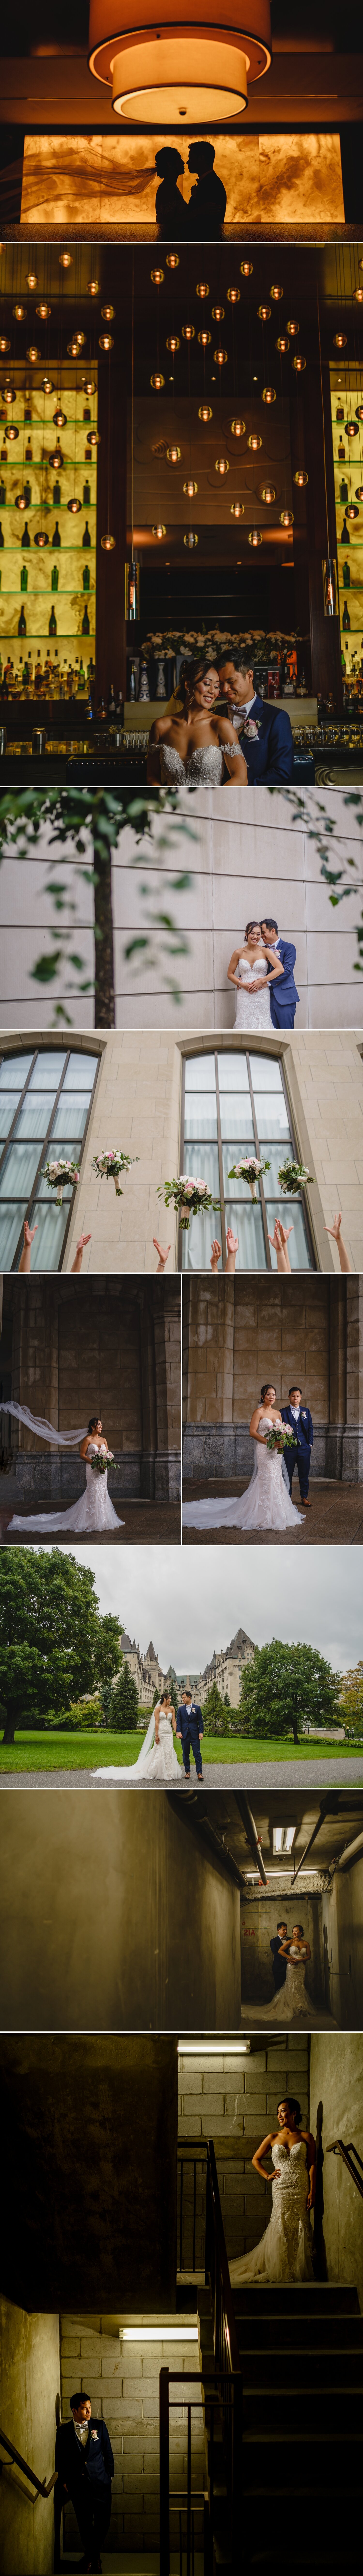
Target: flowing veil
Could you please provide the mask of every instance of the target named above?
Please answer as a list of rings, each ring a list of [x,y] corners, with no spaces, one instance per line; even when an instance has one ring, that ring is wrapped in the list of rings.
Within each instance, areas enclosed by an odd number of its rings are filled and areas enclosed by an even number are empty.
[[[82,1438],[87,1437],[88,1425],[65,1431],[58,1430],[48,1421],[32,1415],[29,1408],[9,1399],[0,1402],[0,1413],[13,1416],[38,1437],[44,1437],[49,1444],[58,1447],[78,1446]]]
[[[124,1765],[98,1766],[96,1771],[91,1774],[93,1778],[102,1778],[106,1780],[112,1776],[116,1776],[119,1771],[124,1770],[127,1774],[128,1781],[136,1776],[139,1778],[145,1764],[146,1758],[152,1748],[155,1738],[155,1710],[153,1710],[145,1736],[136,1761],[133,1765]]]

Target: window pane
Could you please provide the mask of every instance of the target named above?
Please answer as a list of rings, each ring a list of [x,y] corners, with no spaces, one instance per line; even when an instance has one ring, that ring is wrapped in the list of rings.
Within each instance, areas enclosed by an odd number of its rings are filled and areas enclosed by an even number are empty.
[[[209,1270],[212,1242],[216,1235],[220,1238],[220,1215],[210,1211],[194,1217],[191,1222],[189,1232],[183,1232],[181,1239],[182,1243],[182,1265],[183,1271]]]
[[[64,1089],[75,1087],[80,1091],[90,1096],[93,1086],[97,1069],[98,1060],[96,1056],[79,1054],[72,1050],[65,1075]]]
[[[3,1057],[0,1068],[0,1088],[14,1089],[21,1094],[32,1063],[32,1054],[25,1056],[18,1053],[16,1057]]]
[[[255,1111],[258,1130],[260,1140],[272,1136],[290,1139],[291,1133],[288,1113],[283,1094],[274,1099],[265,1094],[261,1093],[258,1098],[255,1094]]]
[[[50,1086],[53,1098],[57,1090],[66,1060],[66,1055],[64,1049],[57,1051],[53,1049],[39,1051],[31,1077],[31,1087],[45,1092]]]
[[[269,1233],[273,1235],[276,1216],[280,1217],[286,1229],[291,1225],[293,1230],[289,1236],[288,1248],[291,1270],[301,1269],[306,1270],[312,1267],[311,1259],[305,1227],[304,1214],[301,1202],[294,1200],[290,1202],[286,1199],[266,1203],[267,1221]],[[276,1256],[271,1244],[271,1259],[273,1270],[277,1268]]]
[[[5,1207],[0,1209],[0,1268],[9,1271],[13,1261],[27,1208],[27,1196],[22,1203],[18,1203],[15,1210]]]
[[[235,1097],[229,1093],[222,1095],[220,1103],[222,1137],[233,1136],[235,1140],[241,1137],[242,1121],[243,1123],[243,1136],[249,1140],[254,1140],[254,1133],[252,1109],[250,1095],[240,1094]],[[236,1159],[235,1151],[231,1159]]]
[[[25,1196],[25,1211],[27,1207],[29,1194],[34,1182],[38,1166],[39,1156],[39,1145],[35,1142],[32,1149],[28,1142],[18,1146],[13,1142],[5,1159],[0,1176],[0,1199],[13,1200]]]
[[[227,1051],[222,1054],[218,1055],[218,1075],[220,1092],[229,1091],[243,1091],[249,1093],[249,1081],[246,1054],[236,1051]]]
[[[208,1142],[188,1143],[188,1152],[184,1156],[184,1163],[188,1176],[203,1177],[214,1196],[219,1196],[219,1180],[218,1149],[216,1144]],[[193,1216],[192,1224],[193,1230],[196,1220]],[[214,1213],[209,1210],[209,1221]]]
[[[269,1197],[274,1194],[278,1197],[280,1193],[280,1186],[278,1178],[278,1168],[286,1153],[286,1138],[283,1142],[283,1145],[274,1143],[269,1139],[266,1143],[266,1158],[269,1162],[270,1168],[264,1182],[265,1196],[268,1192]],[[262,1160],[265,1148],[262,1148]]]
[[[56,1141],[54,1137],[49,1143],[44,1161],[63,1157],[77,1161],[80,1151],[80,1141],[73,1138],[65,1138],[63,1133],[61,1138],[57,1132]],[[47,1181],[44,1177],[41,1177],[38,1184],[38,1195],[49,1202],[50,1196]],[[67,1186],[66,1193],[68,1201],[71,1195],[73,1185],[71,1181]],[[55,1140],[56,1142],[56,1156],[52,1151]]]
[[[234,1234],[237,1235],[239,1248],[236,1267],[246,1271],[267,1268],[260,1200],[255,1203],[249,1197],[249,1206],[243,1205],[237,1201],[231,1201],[226,1206],[226,1228],[230,1226]]]
[[[254,1054],[250,1053],[250,1062],[251,1076],[255,1093],[262,1089],[277,1092],[283,1090],[282,1078],[280,1065],[278,1060],[265,1054]]]
[[[215,1060],[214,1055],[196,1057],[185,1061],[185,1091],[204,1091],[215,1092]]]
[[[7,1136],[15,1115],[17,1103],[17,1096],[14,1089],[13,1093],[3,1092],[0,1096],[0,1137],[3,1141]]]
[[[21,1110],[16,1130],[17,1141],[22,1137],[44,1139],[52,1115],[54,1092],[38,1094],[30,1091],[30,1086]]]
[[[206,1096],[204,1103],[199,1094],[194,1096],[191,1092],[185,1102],[185,1112],[184,1127],[185,1139],[200,1137],[202,1129],[204,1138],[217,1140],[217,1115],[215,1099]]]
[[[39,1226],[32,1247],[32,1270],[56,1271],[59,1265],[69,1209],[69,1193],[68,1198],[64,1198],[62,1208],[57,1209],[48,1196],[47,1205],[38,1198],[31,1209],[30,1224]]]
[[[230,1181],[228,1176],[232,1166],[236,1161],[240,1161],[245,1153],[251,1153],[251,1137],[240,1140],[236,1151],[236,1139],[223,1143],[223,1173],[225,1194],[228,1198],[232,1195],[239,1200],[247,1200],[251,1205],[249,1184],[241,1179],[237,1181]]]
[[[52,1126],[52,1138],[58,1138],[60,1134],[68,1138],[76,1131],[78,1136],[82,1135],[83,1129],[87,1115],[88,1101],[84,1094],[79,1097],[74,1093],[65,1096],[65,1089],[63,1089],[56,1109]]]

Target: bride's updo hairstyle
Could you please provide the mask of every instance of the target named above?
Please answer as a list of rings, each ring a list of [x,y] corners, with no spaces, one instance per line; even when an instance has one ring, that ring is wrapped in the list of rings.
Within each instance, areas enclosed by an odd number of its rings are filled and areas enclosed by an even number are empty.
[[[90,1435],[96,1427],[100,1417],[99,1415],[90,1418],[88,1426],[88,1434]]]
[[[281,2097],[277,2109],[277,2113],[283,2102],[284,2106],[295,2119],[298,2126],[300,2126],[302,2116],[300,2103],[296,2097],[291,2096]]]
[[[261,923],[256,920],[254,920],[247,923],[244,936],[245,942],[247,941],[252,929],[254,928],[258,928],[261,936]]]
[[[197,682],[207,677],[214,666],[209,659],[201,659],[187,660],[183,661],[180,668],[179,687],[183,693],[183,701],[185,702],[186,693],[190,699],[193,694]],[[216,694],[216,702],[220,694],[219,685]]]
[[[272,1387],[272,1381],[268,1381],[265,1385],[262,1386],[261,1391],[260,1401],[263,1402],[268,1394],[270,1389],[270,1384]],[[273,1391],[276,1396],[276,1390],[274,1387]]]

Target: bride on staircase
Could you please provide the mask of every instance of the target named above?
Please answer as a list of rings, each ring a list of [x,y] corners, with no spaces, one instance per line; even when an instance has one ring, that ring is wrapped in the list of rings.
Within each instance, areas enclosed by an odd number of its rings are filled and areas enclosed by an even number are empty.
[[[266,2136],[252,2158],[253,2169],[271,2184],[271,2175],[266,2164],[266,2157],[270,2154],[274,2170],[272,2186],[272,2213],[266,2230],[258,2244],[248,2253],[231,2261],[229,2267],[232,2288],[248,2283],[293,2283],[311,2282],[314,2278],[310,2213],[315,2200],[316,2155],[314,2138],[310,2132],[302,2129],[300,2104],[293,2095],[284,2099],[277,2107],[277,2128]]]
[[[218,672],[204,660],[186,662],[180,672],[180,686],[183,691],[183,702],[181,711],[172,707],[169,713],[155,720],[150,729],[147,775],[148,783],[191,787],[202,783],[214,787],[222,784],[224,771],[235,786],[246,786],[248,782],[246,762],[230,717],[217,711],[220,688]]]
[[[112,1461],[113,1454],[109,1449],[100,1417],[91,1417],[87,1428],[61,1432],[47,1421],[33,1416],[27,1407],[8,1401],[0,1409],[21,1421],[34,1436],[57,1448],[77,1448],[86,1465],[86,1486],[75,1504],[66,1510],[14,1515],[8,1526],[8,1536],[20,1532],[24,1541],[30,1535],[51,1537],[53,1532],[86,1535],[124,1527],[114,1508],[108,1490],[107,1460]]]
[[[292,1504],[283,1452],[286,1435],[286,1428],[276,1404],[276,1389],[269,1384],[261,1388],[260,1403],[254,1408],[249,1427],[254,1446],[254,1465],[248,1489],[243,1497],[208,1499],[183,1504],[183,1527],[211,1530],[231,1527],[254,1531],[269,1529],[281,1531],[300,1528],[303,1516],[300,1508]],[[277,1446],[269,1450],[266,1445],[269,1431],[274,1431],[278,1434],[281,1429],[281,1436]]]

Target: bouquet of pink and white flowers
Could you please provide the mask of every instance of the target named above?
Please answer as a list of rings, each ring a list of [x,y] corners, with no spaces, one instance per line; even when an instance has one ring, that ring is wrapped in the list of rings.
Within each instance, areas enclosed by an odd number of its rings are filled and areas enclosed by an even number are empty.
[[[307,1185],[313,1185],[314,1179],[305,1165],[287,1157],[285,1163],[278,1167],[278,1182],[282,1195],[289,1196],[299,1195],[301,1190]]]
[[[102,1451],[97,1451],[93,1456],[90,1463],[93,1472],[103,1475],[107,1474],[107,1471],[110,1467],[115,1468],[115,1463],[113,1453],[109,1452],[105,1455]]]
[[[46,1179],[48,1188],[54,1192],[57,1206],[62,1206],[64,1188],[68,1186],[75,1186],[78,1182],[80,1177],[78,1168],[73,1160],[61,1157],[53,1160],[48,1160],[43,1171],[43,1175]]]
[[[295,1446],[295,1435],[291,1427],[284,1423],[280,1424],[274,1423],[267,1433],[266,1448],[273,1451],[282,1447]]]
[[[172,1198],[175,1208],[179,1215],[181,1230],[189,1230],[191,1216],[197,1214],[203,1210],[218,1210],[221,1202],[212,1195],[204,1178],[191,1176],[181,1176],[166,1182],[158,1190],[159,1197],[163,1198],[167,1209]]]
[[[116,1195],[123,1195],[120,1183],[120,1174],[128,1171],[130,1166],[141,1159],[137,1156],[131,1156],[120,1149],[114,1148],[107,1152],[96,1154],[93,1159],[92,1167],[100,1178],[104,1177],[114,1179]]]
[[[250,1187],[251,1198],[255,1201],[257,1196],[256,1184],[259,1177],[270,1169],[270,1163],[268,1159],[263,1161],[254,1155],[246,1155],[229,1171],[228,1178],[243,1179]]]

